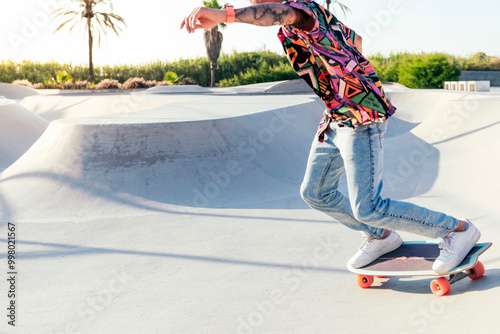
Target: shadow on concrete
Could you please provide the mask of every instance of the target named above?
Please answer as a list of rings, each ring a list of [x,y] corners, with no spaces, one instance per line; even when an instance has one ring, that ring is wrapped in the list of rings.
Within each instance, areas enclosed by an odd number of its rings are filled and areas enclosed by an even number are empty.
[[[122,254],[150,257],[158,257],[168,259],[177,259],[198,262],[209,262],[223,264],[248,266],[257,267],[285,269],[292,269],[306,271],[329,272],[345,272],[345,269],[341,269],[326,267],[304,266],[300,264],[292,264],[274,263],[242,260],[205,256],[190,255],[170,253],[145,252],[95,247],[90,247],[53,243],[47,243],[23,240],[16,242],[21,245],[33,245],[50,247],[60,249],[56,251],[54,251],[18,254],[17,258],[25,261],[34,259],[55,257],[82,256]],[[7,239],[0,239],[0,242],[7,243]],[[0,258],[5,258],[6,254],[1,254]]]

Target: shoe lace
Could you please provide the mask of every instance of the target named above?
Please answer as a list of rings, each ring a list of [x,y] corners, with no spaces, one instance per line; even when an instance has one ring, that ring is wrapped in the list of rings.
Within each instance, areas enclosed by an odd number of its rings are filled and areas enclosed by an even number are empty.
[[[368,248],[375,239],[374,238],[366,237],[360,249],[364,251],[365,250]]]
[[[449,253],[452,245],[454,241],[455,234],[454,232],[450,232],[446,237],[442,238],[440,242],[439,243],[439,249],[445,253]]]

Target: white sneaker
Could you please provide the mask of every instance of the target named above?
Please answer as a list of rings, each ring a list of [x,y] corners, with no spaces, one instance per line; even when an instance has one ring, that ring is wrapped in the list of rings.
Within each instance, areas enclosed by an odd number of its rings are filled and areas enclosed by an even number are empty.
[[[435,261],[432,268],[434,272],[440,275],[446,274],[459,265],[474,246],[480,238],[481,234],[477,228],[467,219],[467,227],[465,231],[459,232],[452,232],[440,240],[439,248],[441,249],[439,257]]]
[[[365,237],[365,240],[360,249],[347,263],[354,268],[360,268],[367,265],[375,260],[381,256],[394,250],[400,247],[403,242],[402,238],[394,231],[390,231],[389,235],[383,239],[377,239],[370,237]]]

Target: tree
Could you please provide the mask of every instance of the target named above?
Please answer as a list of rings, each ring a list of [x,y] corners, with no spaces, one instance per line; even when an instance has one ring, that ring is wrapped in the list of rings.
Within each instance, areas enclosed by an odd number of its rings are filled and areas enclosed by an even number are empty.
[[[344,15],[344,16],[348,13],[346,12],[350,12],[350,9],[345,5],[336,0],[325,0],[324,2],[326,3],[328,11],[329,9],[330,11],[330,5],[332,2],[336,5],[339,6],[342,11]]]
[[[89,57],[89,75],[88,82],[94,81],[93,56],[93,47],[94,37],[97,32],[98,38],[98,47],[100,47],[101,41],[101,32],[107,37],[107,29],[111,29],[118,36],[118,32],[123,30],[116,24],[121,23],[126,26],[124,19],[120,16],[113,13],[113,6],[110,0],[70,0],[75,8],[73,9],[60,8],[51,13],[56,17],[63,16],[66,20],[53,32],[55,33],[72,21],[74,22],[70,29],[70,33],[76,25],[80,22],[84,23],[85,30],[88,35]],[[108,5],[109,4],[110,11],[97,11],[95,7]]]
[[[215,87],[215,70],[218,58],[219,58],[222,44],[223,40],[223,35],[219,30],[219,26],[222,28],[226,26],[225,24],[221,24],[213,28],[204,30],[204,39],[207,52],[207,57],[210,62],[211,66],[211,87]],[[217,0],[211,0],[209,1],[203,1],[204,6],[208,8],[221,9],[223,6],[219,5]]]

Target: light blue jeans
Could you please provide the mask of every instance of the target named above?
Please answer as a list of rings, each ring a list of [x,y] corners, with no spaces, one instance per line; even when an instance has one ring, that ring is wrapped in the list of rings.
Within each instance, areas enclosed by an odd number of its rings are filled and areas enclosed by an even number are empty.
[[[386,229],[406,231],[432,238],[443,237],[455,229],[460,222],[453,217],[412,204],[381,197],[382,187],[383,155],[383,139],[387,126],[387,122],[359,126],[354,129],[347,127],[340,128],[332,122],[326,132],[324,141],[320,142],[315,138],[310,153],[306,173],[301,188],[301,196],[309,206],[325,213],[337,221],[352,229],[360,231],[374,238],[380,238],[384,233]],[[339,179],[346,174],[349,198],[338,190]]]

